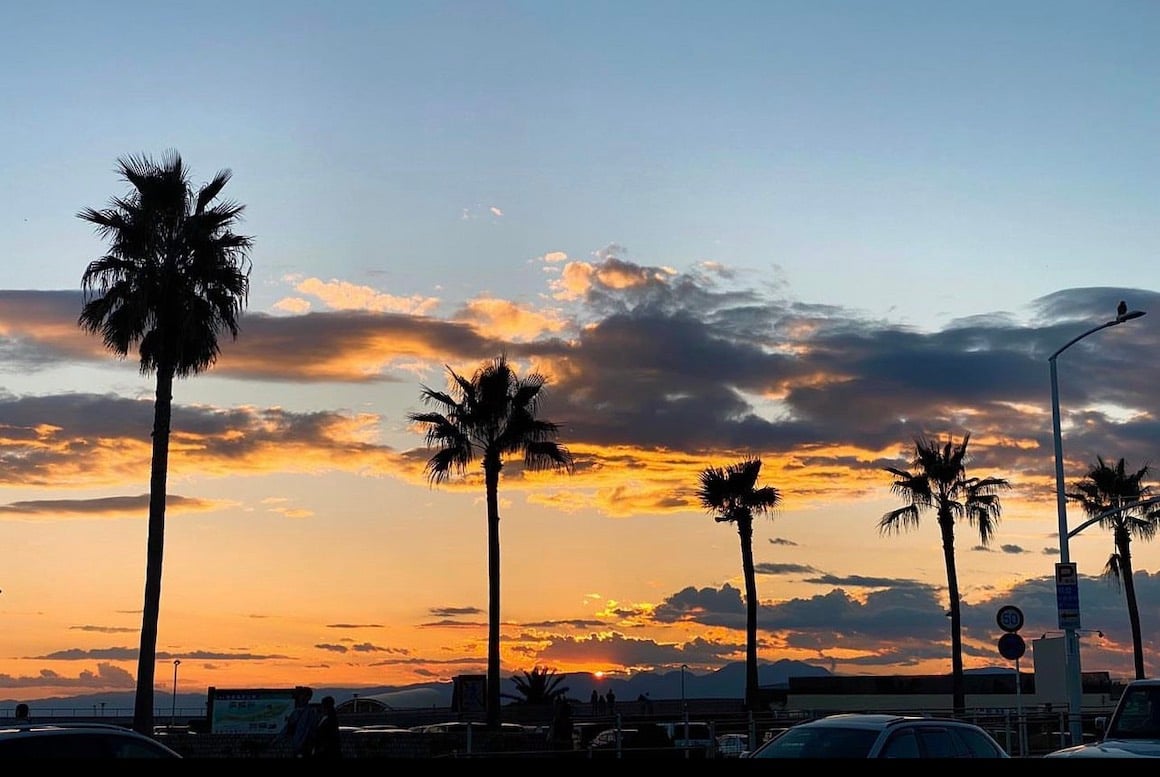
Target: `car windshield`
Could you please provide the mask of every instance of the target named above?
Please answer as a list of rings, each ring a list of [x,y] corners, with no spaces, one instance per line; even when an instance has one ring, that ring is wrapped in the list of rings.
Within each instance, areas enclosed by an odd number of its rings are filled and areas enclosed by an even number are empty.
[[[819,727],[802,726],[789,729],[751,754],[755,758],[866,758],[879,735],[879,731],[859,728]]]
[[[1125,690],[1119,713],[1107,734],[1107,738],[1122,739],[1160,739],[1160,687],[1138,687]]]

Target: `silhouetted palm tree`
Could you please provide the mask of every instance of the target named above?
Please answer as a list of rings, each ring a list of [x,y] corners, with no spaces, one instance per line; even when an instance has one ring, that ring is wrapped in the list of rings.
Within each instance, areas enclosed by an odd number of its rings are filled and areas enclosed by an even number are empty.
[[[560,675],[554,670],[543,667],[536,667],[529,671],[525,671],[521,675],[515,675],[510,678],[516,687],[517,694],[502,694],[506,697],[514,699],[521,703],[531,705],[551,705],[558,699],[565,699],[570,687],[561,685],[567,678],[566,674]]]
[[[1100,526],[1113,532],[1114,549],[1105,566],[1104,576],[1118,587],[1122,581],[1128,611],[1133,643],[1135,675],[1138,680],[1146,677],[1145,672],[1139,612],[1134,585],[1130,543],[1134,537],[1147,542],[1156,535],[1160,518],[1154,507],[1136,504],[1152,496],[1151,488],[1142,483],[1151,472],[1147,464],[1133,473],[1127,473],[1125,461],[1122,457],[1114,467],[1108,466],[1101,457],[1097,457],[1097,463],[1089,469],[1083,480],[1074,485],[1075,491],[1067,494],[1068,498],[1080,503],[1088,518],[1101,517],[1098,522]]]
[[[454,472],[462,474],[479,455],[485,481],[488,539],[489,625],[486,699],[486,723],[489,728],[498,729],[500,721],[500,560],[498,485],[506,455],[522,455],[524,467],[530,470],[556,469],[571,473],[574,461],[568,450],[557,443],[558,425],[536,418],[547,378],[536,372],[519,379],[509,364],[504,354],[477,370],[469,381],[449,368],[452,394],[423,386],[421,396],[424,403],[437,405],[441,411],[409,414],[410,421],[426,426],[426,444],[439,448],[426,464],[425,472],[432,483],[444,482]]]
[[[702,506],[715,516],[716,522],[731,522],[735,524],[740,540],[747,610],[747,638],[745,704],[747,709],[757,710],[759,689],[757,646],[757,617],[758,605],[752,544],[754,514],[766,514],[780,503],[780,493],[773,486],[755,487],[762,465],[760,458],[750,458],[723,468],[708,468],[702,471],[697,495]]]
[[[147,563],[133,725],[134,730],[153,735],[153,696],[164,543],[166,492],[173,381],[208,370],[220,353],[218,335],[226,329],[236,340],[240,315],[248,298],[251,238],[233,233],[244,206],[215,201],[231,175],[229,170],[221,171],[209,182],[194,192],[179,154],[170,151],[159,163],[141,155],[118,159],[118,173],[133,188],[104,210],[84,209],[77,216],[95,226],[98,235],[109,242],[106,254],[88,264],[82,278],[84,304],[78,322],[85,331],[101,334],[106,347],[123,359],[136,344],[142,375],[156,374],[147,547]]]
[[[966,433],[958,446],[949,440],[942,447],[937,441],[920,439],[915,441],[915,452],[911,472],[890,467],[884,468],[895,477],[891,492],[908,500],[906,505],[883,515],[878,525],[882,534],[917,528],[921,513],[928,509],[935,509],[941,535],[944,560],[947,572],[952,649],[952,703],[956,716],[965,713],[965,689],[962,654],[961,625],[961,608],[954,550],[954,530],[956,521],[964,519],[977,528],[983,546],[989,545],[1001,516],[1001,507],[998,492],[1011,486],[1007,480],[994,477],[981,479],[966,477],[965,461],[970,434]]]

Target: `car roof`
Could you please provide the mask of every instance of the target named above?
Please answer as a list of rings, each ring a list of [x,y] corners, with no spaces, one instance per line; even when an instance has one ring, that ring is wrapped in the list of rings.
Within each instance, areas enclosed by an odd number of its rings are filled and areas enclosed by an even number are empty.
[[[112,735],[112,740],[124,743],[130,741],[141,742],[142,746],[158,754],[181,758],[181,755],[155,738],[148,737],[124,726],[104,723],[57,722],[0,723],[0,742],[6,750],[12,748],[18,753],[28,752],[40,756],[44,747],[36,746],[34,750],[27,750],[33,743],[46,738],[53,740],[53,748],[58,751],[52,754],[67,756],[67,752],[59,752],[59,744],[79,737],[83,739],[101,739],[103,735]]]
[[[132,735],[137,735],[135,731],[126,727],[114,724],[81,722],[5,722],[0,724],[0,731],[6,732],[23,731],[71,731],[86,730],[105,731],[128,732]]]
[[[871,729],[880,729],[900,722],[914,720],[934,720],[920,716],[880,713],[838,713],[803,723],[798,725],[821,726],[839,726],[848,727],[852,726]]]
[[[959,719],[943,717],[905,714],[879,713],[837,713],[802,723],[796,725],[815,727],[836,727],[881,730],[906,722],[930,725],[962,725],[973,726],[974,724]]]

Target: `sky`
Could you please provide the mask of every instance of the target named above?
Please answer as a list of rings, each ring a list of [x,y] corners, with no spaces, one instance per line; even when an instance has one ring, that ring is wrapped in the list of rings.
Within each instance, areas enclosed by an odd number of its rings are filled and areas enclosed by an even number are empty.
[[[505,352],[519,374],[548,378],[540,417],[556,422],[577,466],[572,474],[526,473],[512,461],[500,481],[503,676],[542,666],[568,672],[708,671],[745,658],[745,609],[738,533],[697,504],[698,473],[756,456],[782,504],[754,526],[760,660],[803,660],[842,674],[949,673],[946,567],[933,514],[912,531],[882,535],[878,519],[900,505],[885,467],[907,467],[916,438],[969,439],[968,474],[1010,479],[992,543],[965,522],[955,530],[966,667],[1010,666],[997,652],[999,606],[1021,607],[1026,641],[1058,635],[1053,569],[1059,560],[1048,356],[1076,336],[1112,318],[1119,300],[1150,314],[1077,342],[1057,359],[1066,481],[1073,484],[1099,456],[1138,468],[1160,460],[1160,292],[1156,285],[1160,205],[1160,6],[1153,2],[601,2],[115,2],[9,3],[0,35],[0,605],[0,692],[27,700],[133,688],[143,595],[153,380],[79,328],[81,274],[106,246],[77,213],[128,191],[115,172],[119,157],[180,152],[197,185],[231,169],[223,197],[246,206],[240,231],[253,237],[251,288],[239,334],[208,372],[175,383],[157,689],[198,687],[400,686],[485,672],[488,612],[485,503],[479,472],[432,486],[422,430],[408,423],[425,385],[440,389]],[[1123,593],[1101,577],[1113,537],[1097,525],[1069,542],[1080,575],[1082,668],[1131,675],[1131,639]],[[1132,543],[1148,674],[1160,649],[1160,544]]]

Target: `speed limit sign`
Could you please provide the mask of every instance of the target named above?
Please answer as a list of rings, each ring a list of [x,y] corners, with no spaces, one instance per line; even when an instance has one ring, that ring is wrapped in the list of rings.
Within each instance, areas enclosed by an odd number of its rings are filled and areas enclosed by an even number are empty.
[[[1024,624],[1024,616],[1022,612],[1018,607],[1007,605],[999,608],[996,619],[998,626],[1004,631],[1010,633],[1017,632]]]

